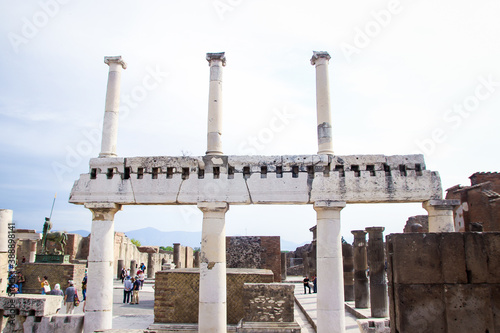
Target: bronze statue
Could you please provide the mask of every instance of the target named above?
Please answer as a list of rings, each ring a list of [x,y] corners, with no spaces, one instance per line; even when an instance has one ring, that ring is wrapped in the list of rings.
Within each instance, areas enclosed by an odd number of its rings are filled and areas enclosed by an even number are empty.
[[[42,244],[42,254],[48,254],[47,241],[52,241],[61,244],[61,251],[54,249],[52,254],[64,255],[64,248],[66,244],[67,238],[67,233],[59,231],[55,232],[49,232],[52,228],[52,224],[49,218],[45,218],[45,222],[43,227]]]

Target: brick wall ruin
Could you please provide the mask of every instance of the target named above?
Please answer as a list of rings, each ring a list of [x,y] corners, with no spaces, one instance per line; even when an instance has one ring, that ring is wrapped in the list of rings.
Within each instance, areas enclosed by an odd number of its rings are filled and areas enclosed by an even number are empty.
[[[436,332],[452,333],[461,332],[500,332],[500,233],[414,233],[412,234],[392,234],[387,237],[389,295],[390,307],[391,333]]]
[[[199,295],[199,269],[192,269],[179,269],[157,272],[155,286],[154,323],[198,323]],[[246,283],[269,283],[273,282],[274,277],[272,272],[268,270],[246,269],[235,269],[227,268],[227,324],[236,324],[245,316],[243,298],[243,285]]]
[[[274,275],[274,282],[281,282],[281,261],[280,240],[280,236],[236,236],[232,237],[226,237],[226,266],[229,268],[241,268],[264,269],[268,269],[272,271]]]
[[[271,283],[245,283],[243,287],[243,295],[244,311],[245,315],[244,320],[248,322],[294,322],[294,291],[295,287],[293,284]]]

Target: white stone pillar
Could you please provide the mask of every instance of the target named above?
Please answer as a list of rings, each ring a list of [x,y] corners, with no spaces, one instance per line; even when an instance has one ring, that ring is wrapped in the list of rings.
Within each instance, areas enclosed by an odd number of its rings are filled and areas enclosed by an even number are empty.
[[[454,199],[452,200],[432,200],[426,201],[422,203],[422,207],[428,212],[428,220],[429,232],[454,232],[455,230],[454,217],[453,219],[454,208],[460,205],[460,201]]]
[[[120,90],[121,70],[127,68],[127,64],[123,61],[121,56],[114,56],[112,57],[105,57],[104,62],[109,65],[109,69],[104,116],[102,137],[101,150],[99,157],[113,157],[117,156],[116,152],[118,129],[119,103],[120,103]]]
[[[28,262],[30,263],[34,263],[36,258],[36,255],[37,241],[31,240],[29,240],[29,247],[30,249]]]
[[[6,295],[9,261],[9,228],[12,224],[13,211],[8,209],[0,209],[0,295]],[[13,257],[12,260],[16,260]]]
[[[317,113],[317,123],[318,145],[318,154],[334,154],[332,142],[332,131],[330,99],[329,82],[328,67],[330,56],[326,51],[313,51],[313,55],[311,59],[311,64],[315,66],[316,70],[316,91]]]
[[[92,211],[93,219],[91,233],[90,246],[88,260],[88,274],[87,295],[89,295],[86,306],[84,328],[85,333],[95,332],[95,330],[112,329],[113,290],[113,279],[115,275],[114,268],[114,216],[117,211],[121,210],[121,205],[110,203],[99,203],[91,204],[89,203],[84,206]]]
[[[198,207],[203,213],[200,272],[198,333],[218,333],[227,332],[226,282],[226,259],[225,214],[229,207],[227,203],[223,202],[200,202]]]
[[[207,53],[206,58],[209,63],[210,69],[209,103],[208,114],[207,146],[207,155],[223,155],[221,138],[222,132],[222,68],[226,63],[225,52],[219,53]]]
[[[346,202],[324,201],[319,201],[314,203],[314,208],[317,213],[317,240],[316,244],[317,248],[317,276],[319,288],[317,299],[317,333],[336,333],[345,332],[344,284],[343,279],[343,265],[340,220],[340,212],[346,206]]]

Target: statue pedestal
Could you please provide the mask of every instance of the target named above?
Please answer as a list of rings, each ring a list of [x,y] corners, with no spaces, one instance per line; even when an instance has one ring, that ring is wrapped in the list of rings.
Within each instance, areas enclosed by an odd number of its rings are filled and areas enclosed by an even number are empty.
[[[69,263],[69,255],[43,255],[37,254],[36,256],[35,263]]]

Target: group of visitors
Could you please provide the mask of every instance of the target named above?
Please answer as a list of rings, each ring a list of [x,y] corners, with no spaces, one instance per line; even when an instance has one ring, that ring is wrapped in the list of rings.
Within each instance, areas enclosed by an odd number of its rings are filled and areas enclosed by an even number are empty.
[[[9,275],[8,284],[8,290],[7,288],[8,293],[13,294],[17,294],[22,293],[22,289],[23,285],[26,281],[24,275],[19,271],[11,271]]]
[[[130,269],[126,269],[126,271],[123,267],[121,272],[120,277],[124,286],[124,294],[123,303],[134,304],[139,304],[139,291],[143,288],[145,277],[145,273],[146,267],[144,263],[141,263],[137,272],[134,277],[130,276]]]
[[[54,295],[63,296],[63,303],[66,310],[66,314],[73,314],[74,312],[75,306],[79,306],[80,301],[73,279],[68,281],[68,286],[63,293],[61,289],[60,284],[55,284],[52,290],[47,276],[43,276],[41,279],[38,275],[38,280],[41,286],[41,293],[44,295]],[[83,301],[86,301],[87,272],[85,270],[85,275],[82,281],[82,285]],[[85,302],[84,304],[83,311],[85,311]],[[57,313],[61,310],[58,308],[56,312]]]
[[[309,290],[309,294],[311,294],[311,286],[313,289],[313,293],[317,293],[317,277],[315,276],[314,275],[311,281],[306,275],[303,280],[304,288],[304,294],[307,294],[306,289],[307,287]]]

